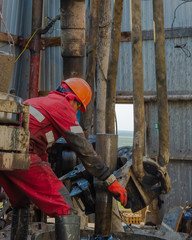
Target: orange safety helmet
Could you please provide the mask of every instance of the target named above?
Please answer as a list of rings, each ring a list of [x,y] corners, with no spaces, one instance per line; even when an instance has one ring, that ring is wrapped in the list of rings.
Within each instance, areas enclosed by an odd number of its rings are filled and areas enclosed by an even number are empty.
[[[64,81],[68,86],[75,94],[80,100],[83,106],[80,110],[84,112],[86,111],[86,107],[89,103],[91,99],[92,95],[92,91],[88,83],[84,80],[80,78],[69,78]]]

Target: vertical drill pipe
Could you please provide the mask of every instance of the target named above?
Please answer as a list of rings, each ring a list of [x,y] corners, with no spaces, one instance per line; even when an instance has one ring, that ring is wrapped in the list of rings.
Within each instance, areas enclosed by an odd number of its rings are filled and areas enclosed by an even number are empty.
[[[114,138],[113,144],[109,145],[104,153],[104,157],[109,152],[115,151],[114,155],[111,155],[111,157],[108,157],[107,164],[106,164],[112,171],[117,162],[117,137],[114,136],[115,130],[115,114],[116,92],[116,81],[118,65],[119,53],[121,34],[122,10],[123,12],[123,0],[114,0],[113,12],[113,16],[111,30],[111,39],[109,52],[109,56],[107,76],[107,81],[106,104],[105,123],[106,129],[106,133],[111,134]],[[112,230],[112,198],[108,192],[103,192],[103,196],[107,197],[105,204],[103,203],[104,208],[107,213],[108,210],[110,218],[108,225],[104,225],[103,230],[101,225],[100,226],[102,231],[100,231],[101,234],[106,235],[110,234]],[[96,205],[99,204],[100,208],[96,208],[96,212],[102,208],[102,204],[99,200],[99,194],[97,194],[97,199],[99,203],[96,203]],[[105,140],[102,141],[102,146],[105,146]],[[101,224],[102,214],[100,217],[100,224]],[[105,135],[109,137],[111,135]],[[115,201],[113,206],[115,206]],[[109,229],[106,228],[109,227]]]
[[[104,235],[108,236],[111,235],[112,227],[112,198],[111,194],[108,193],[103,186],[103,182],[101,181],[96,180],[96,193],[97,191],[96,198],[95,220],[95,234],[98,235]],[[104,162],[110,169],[112,173],[116,168],[117,150],[117,135],[109,134],[97,134],[96,137],[96,149],[97,153],[99,153],[104,161]]]
[[[157,100],[158,111],[159,133],[159,165],[166,168],[168,164],[169,160],[169,128],[168,105],[167,93],[166,78],[166,73],[165,50],[165,40],[164,23],[163,0],[153,0],[153,9],[154,27],[154,31],[155,53],[156,75]]]
[[[131,0],[131,17],[132,23],[131,21],[132,27],[131,33],[132,47],[132,58],[133,80],[133,93],[134,115],[134,132],[133,155],[133,169],[134,173],[141,183],[144,175],[143,166],[143,162],[144,140],[144,105],[143,82],[143,72],[142,49],[142,40],[141,17],[141,0]]]
[[[34,36],[32,41],[31,42],[33,43],[31,48],[30,67],[30,74],[29,93],[29,98],[37,97],[38,95],[39,76],[40,62],[40,34],[38,30],[37,32]],[[43,1],[41,0],[33,0],[32,11],[32,34],[38,29],[40,29],[42,25],[42,11]]]
[[[110,133],[114,134],[115,130],[115,123],[114,125],[115,113],[116,93],[116,81],[118,65],[119,54],[119,50],[121,37],[121,26],[122,18],[123,0],[117,0],[115,1],[114,2],[113,13],[113,17],[111,35],[111,40],[109,58],[109,62],[107,80],[107,89],[106,110],[106,133]]]
[[[78,77],[83,78],[83,74],[85,49],[85,1],[83,0],[76,1],[74,0],[68,1],[60,0],[61,10],[61,19],[60,17],[61,25],[61,52],[63,59],[63,75],[64,79],[74,77]]]
[[[18,209],[13,209],[12,219],[11,234],[10,240],[27,240],[28,236],[29,214],[29,209],[21,208],[16,208]]]
[[[107,0],[103,0],[101,5],[100,3],[99,29],[98,49],[97,52],[97,68],[96,87],[97,89],[96,94],[96,113],[95,128],[95,132],[98,133],[105,133],[106,131],[105,121],[106,103],[106,98],[107,80],[108,62],[109,56],[111,25],[110,23],[111,19],[111,1]]]

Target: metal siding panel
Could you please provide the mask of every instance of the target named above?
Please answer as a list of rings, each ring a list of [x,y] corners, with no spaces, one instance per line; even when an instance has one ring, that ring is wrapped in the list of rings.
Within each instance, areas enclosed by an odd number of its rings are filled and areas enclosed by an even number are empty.
[[[177,39],[173,40],[166,40],[166,52],[167,68],[168,90],[173,91],[183,90],[186,85],[186,89],[191,90],[191,85],[189,80],[191,77],[191,71],[190,73],[191,63],[190,58],[186,58],[181,49],[174,49],[174,43],[185,43],[185,39]],[[6,17],[9,22],[7,23],[11,33],[21,35],[28,38],[31,34],[31,11],[32,1],[8,0],[3,3],[3,15],[12,17]],[[55,48],[52,47],[46,55],[46,66],[45,72],[41,74],[40,90],[45,90],[54,88],[62,77],[62,58],[56,56],[61,54],[60,53],[59,47]],[[128,91],[132,90],[131,61],[131,47],[130,43],[121,43],[121,51],[119,63],[117,79],[117,90],[123,90]],[[144,91],[155,91],[154,74],[154,59],[153,55],[154,49],[153,41],[143,42],[144,84]],[[187,27],[191,26],[192,18],[191,12],[192,8],[192,3],[188,2],[179,7],[176,13],[176,19],[174,23],[174,27]],[[29,76],[29,68],[27,65],[29,62],[28,56],[26,60],[23,55],[21,61],[23,66],[16,66],[15,72],[12,83],[12,86],[23,86],[23,83],[26,83],[26,78],[23,76]],[[147,1],[142,1],[142,30],[151,30],[153,27],[152,0]],[[164,4],[165,28],[170,28],[174,17],[174,11],[181,2],[180,0],[166,0]],[[59,13],[60,1],[48,0],[50,1],[45,1],[45,16],[54,17]],[[122,31],[130,31],[130,1],[125,0],[124,3],[122,23]],[[46,34],[47,37],[60,35],[60,22],[58,21],[52,30]],[[54,69],[52,64],[54,58],[57,63]],[[49,79],[47,72],[48,67],[51,71],[51,74]],[[191,49],[191,39],[186,41],[189,45],[189,49]],[[24,92],[20,90],[24,88],[24,87],[19,87],[18,93],[22,94]],[[27,70],[26,74],[19,75],[21,72]],[[20,50],[16,49],[18,56]],[[42,65],[45,60],[42,58]],[[23,82],[18,84],[18,81]],[[18,68],[23,68],[19,70]],[[27,90],[27,85],[25,87]]]
[[[155,51],[154,46],[154,42],[152,41],[144,41],[143,44],[143,77],[144,87],[144,91],[155,91],[156,89],[155,71],[155,54],[154,56]]]
[[[168,173],[170,177],[171,181],[171,190],[168,194],[164,195],[161,195],[161,200],[162,198],[163,202],[160,212],[160,217],[162,220],[164,213],[168,212],[169,209],[175,206],[180,206],[184,207],[186,206],[185,202],[187,201],[192,202],[192,173],[191,175],[192,169],[192,161],[170,161],[169,165],[168,166]]]
[[[28,1],[28,0],[23,1],[21,0],[5,0],[7,1],[3,1],[3,5],[2,12],[4,20],[10,33],[13,34],[23,36],[27,36],[25,35],[29,32],[31,28],[31,24],[29,24],[31,21],[31,6],[32,0]],[[29,97],[27,96],[28,88],[29,66],[29,50],[26,50],[25,52],[18,61],[15,65],[10,87],[11,87],[15,88],[17,96],[18,95],[25,99],[25,98]],[[19,47],[15,47],[15,55],[16,57],[20,54],[21,50]],[[9,52],[9,45],[6,45],[8,46],[1,49],[1,50]],[[1,29],[2,32],[6,32],[6,31],[3,25]],[[27,35],[29,37],[31,33]]]
[[[153,9],[152,0],[147,0],[149,1],[141,1],[141,8],[142,24],[142,30],[152,30],[153,28]]]
[[[47,47],[46,50],[42,51],[41,64],[41,76],[39,90],[42,91],[50,91],[55,89],[60,83],[62,79],[63,75],[63,62],[61,54],[61,48],[59,47]],[[60,14],[60,1],[58,0],[56,1],[50,0],[44,2],[44,17],[49,16],[47,17],[54,18],[59,14]],[[60,36],[60,21],[57,21],[55,25],[50,29],[48,33],[45,34],[45,37],[53,37]]]
[[[32,11],[32,0],[24,0],[26,1],[18,0],[12,1],[8,0],[4,1],[3,8],[3,15],[10,33],[22,36],[28,39],[31,35]],[[41,63],[42,61],[41,73],[40,90],[45,91],[49,91],[55,88],[60,82],[62,78],[63,67],[60,47],[50,47],[45,50],[45,52],[42,51],[42,56]],[[16,88],[16,93],[24,99],[28,98],[28,89],[30,74],[30,53],[27,49],[15,65],[13,77],[10,87]],[[50,0],[45,2],[46,6],[44,16],[48,16],[52,18],[59,14],[60,2],[59,0],[55,1]],[[51,37],[60,36],[60,21],[57,21],[53,28],[46,34],[46,37]],[[21,48],[16,47],[16,57],[20,54]],[[7,47],[2,50],[7,51],[10,49]],[[4,31],[3,26],[1,31]]]
[[[50,91],[56,88],[60,83],[61,82],[63,73],[62,68],[62,62],[61,51],[60,47],[54,47],[50,48],[49,46],[42,54],[41,72],[40,91]]]
[[[192,91],[192,83],[191,85],[192,73],[191,71],[192,67],[192,62],[190,57],[187,57],[185,53],[179,48],[175,48],[175,45],[180,44],[180,45],[186,43],[186,47],[190,52],[192,48],[192,38],[181,38],[179,39],[167,39],[165,44],[166,58],[167,87],[167,90],[171,92],[175,92],[183,94]],[[132,91],[132,58],[131,42],[121,42],[120,47],[119,63],[117,77],[117,91]],[[143,41],[143,69],[144,87],[144,91],[156,91],[155,72],[155,68],[154,41]]]
[[[29,87],[30,67],[30,51],[27,49],[19,59],[15,65],[15,69],[14,74],[12,86],[16,89],[17,94],[23,98],[24,100],[28,98]],[[19,0],[18,3],[18,9],[20,9],[17,18],[17,30],[16,35],[22,36],[28,39],[31,35],[31,31],[32,13],[32,0],[29,1],[25,0],[26,1]],[[16,57],[18,57],[21,52],[24,49],[17,47],[16,53]],[[14,25],[14,20],[13,23]]]
[[[166,50],[166,58],[167,80],[167,87],[168,91],[175,91],[183,93],[187,91],[191,91],[192,86],[191,81],[191,75],[192,63],[191,58],[187,57],[183,51],[179,48],[175,48],[175,45],[181,45],[187,43],[186,47],[190,52],[192,48],[192,38],[179,38],[175,39],[167,39],[165,48]],[[131,47],[131,43],[127,42],[121,42],[120,51],[118,71],[117,78],[117,91],[132,91],[132,78]],[[154,45],[154,41],[143,41],[143,67],[144,87],[144,91],[156,91],[155,76],[155,66]],[[192,17],[192,1],[187,3],[183,4],[177,9],[176,14],[176,18],[174,22],[174,27],[191,27]],[[142,30],[153,30],[153,15],[152,0],[148,0],[146,1],[141,1],[142,17]],[[182,3],[180,0],[164,0],[164,20],[165,28],[171,28],[172,23],[174,18],[174,12],[178,5]],[[124,4],[122,22],[122,31],[131,31],[130,22],[130,1],[125,0]]]
[[[188,2],[184,3],[184,2],[180,0],[164,0],[164,20],[165,28],[171,28],[174,18],[174,13],[175,11],[176,10],[176,16],[173,26],[174,28],[183,27],[191,27],[192,17],[191,13],[192,11],[192,2]],[[177,8],[178,6],[182,3],[183,3],[179,8]]]
[[[192,151],[191,147],[192,143],[192,102],[169,102],[169,115],[170,137],[170,157],[177,159],[183,159],[187,158],[192,159]],[[149,156],[153,156],[158,154],[158,143],[159,133],[157,129],[155,129],[155,123],[158,123],[157,107],[155,103],[149,103],[149,117],[148,130],[147,132],[148,136],[148,140]]]
[[[122,21],[122,25],[121,30],[123,32],[129,31],[131,30],[131,26],[130,13],[130,1],[124,0],[123,7]]]
[[[121,42],[120,47],[119,60],[117,76],[117,91],[132,91],[132,64],[131,43],[129,42]]]
[[[164,0],[164,22],[165,28],[171,28],[173,21],[174,21],[174,22],[173,27],[177,28],[180,27],[191,27],[192,17],[192,2],[187,2],[185,3],[180,0]],[[152,30],[153,28],[153,9],[152,0],[142,0],[141,2],[142,26],[142,30]],[[129,31],[131,30],[130,19],[130,0],[124,0],[123,12],[122,21],[122,31]],[[175,20],[174,19],[174,15],[176,9],[176,16]],[[183,3],[179,8],[178,6],[182,3]]]
[[[142,25],[142,30],[151,30],[153,27],[153,19],[152,4],[152,0],[147,0],[149,1],[141,1],[141,7]],[[130,4],[130,0],[124,0],[123,8],[122,23],[122,31],[131,31],[131,19]]]
[[[158,152],[159,134],[158,130],[155,128],[155,124],[158,123],[158,117],[157,108],[155,103],[148,103],[148,116],[149,122],[147,124],[147,145],[148,149],[147,154],[148,152],[149,156],[156,156]]]
[[[192,18],[191,11],[192,13],[192,2],[188,2],[184,3],[178,8],[177,7],[182,3],[181,0],[164,0],[164,20],[165,28],[171,28],[173,21],[174,21],[174,22],[173,26],[177,28],[180,27],[189,27],[191,26]],[[142,30],[152,30],[153,28],[153,9],[152,0],[149,0],[145,1],[141,1],[142,26]],[[124,3],[122,22],[122,31],[129,31],[131,30],[130,21],[130,0],[129,1],[125,0]],[[176,9],[176,16],[175,20],[174,19],[174,15]]]
[[[180,44],[180,45],[186,43],[186,47],[190,52],[192,48],[192,38],[181,38],[179,39],[172,39],[166,40],[166,55],[167,79],[167,83],[168,91],[174,91],[181,92],[181,94],[187,93],[187,92],[192,90],[191,77],[192,71],[191,73],[192,66],[192,62],[190,57],[187,57],[185,53],[179,48],[175,48],[175,45]]]
[[[182,160],[170,160],[168,166],[168,172],[170,177],[171,183],[171,191],[165,195],[161,195],[161,198],[164,202],[160,210],[160,219],[162,220],[163,216],[171,207],[176,206],[185,206],[186,201],[192,202],[192,153],[191,147],[192,141],[192,102],[176,102],[174,103],[169,103],[169,109],[170,131],[170,157],[174,157]],[[155,125],[158,121],[157,107],[155,103],[149,103],[149,124],[147,133],[148,139],[148,152],[150,156],[154,156],[158,154],[159,131],[155,129]],[[191,160],[183,160],[186,158],[190,158]]]
[[[183,159],[188,158],[192,159],[192,151],[191,147],[192,139],[191,131],[192,127],[192,106],[191,102],[180,102],[176,103],[170,103],[169,106],[170,126],[170,155],[179,159]]]

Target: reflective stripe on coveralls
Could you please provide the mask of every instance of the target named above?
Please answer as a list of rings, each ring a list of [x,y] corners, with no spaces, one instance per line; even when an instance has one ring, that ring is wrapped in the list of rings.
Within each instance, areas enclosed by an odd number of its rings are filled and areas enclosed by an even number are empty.
[[[30,169],[28,170],[1,171],[0,178],[1,185],[4,189],[8,196],[11,204],[13,208],[26,208],[29,206],[30,200],[45,213],[49,216],[52,217],[64,215],[68,215],[70,207],[66,202],[63,197],[63,184],[55,175],[51,168],[49,163],[43,161],[35,154],[31,154],[31,162]]]
[[[31,106],[30,105],[29,111],[32,116],[39,122],[42,122],[45,118],[45,116],[35,108]],[[48,144],[47,148],[51,147],[52,145],[55,141],[55,139],[52,131],[50,131],[46,133],[45,134]],[[82,130],[81,126],[77,125],[79,126],[71,126],[70,129],[72,133],[79,133],[83,134],[83,130]],[[77,123],[78,125],[78,122]]]
[[[29,199],[44,212],[51,217],[63,215],[68,215],[70,207],[66,202],[61,194],[62,192],[63,184],[55,175],[48,162],[48,156],[46,151],[48,142],[52,142],[54,136],[55,141],[61,137],[64,137],[67,142],[77,154],[89,172],[100,180],[104,180],[108,178],[110,174],[109,169],[103,163],[102,159],[94,151],[92,144],[86,140],[79,125],[75,112],[70,103],[70,101],[74,101],[74,93],[61,93],[53,91],[48,96],[28,99],[23,103],[28,103],[31,107],[29,123],[30,139],[30,147],[31,165],[29,170],[21,170],[5,171],[0,174],[0,181],[2,186],[5,190],[9,198],[11,203],[14,208],[25,207],[29,201]],[[53,136],[49,133],[52,130]]]
[[[42,122],[45,118],[45,116],[35,108],[31,106],[29,108],[29,112],[38,122]],[[50,132],[45,133],[46,138],[48,143],[47,148],[51,147],[52,145],[55,141],[54,135],[52,131],[48,131]]]
[[[41,122],[45,119],[44,115],[35,108],[34,107],[30,105],[29,108],[29,112],[32,116],[36,118],[37,121]]]

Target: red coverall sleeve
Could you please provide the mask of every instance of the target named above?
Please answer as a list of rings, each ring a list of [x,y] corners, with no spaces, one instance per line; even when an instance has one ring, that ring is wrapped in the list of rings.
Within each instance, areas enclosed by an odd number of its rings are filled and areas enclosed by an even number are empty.
[[[65,105],[65,107],[61,115],[58,111],[53,113],[51,116],[54,127],[65,139],[71,147],[74,152],[76,152],[77,156],[79,157],[87,171],[91,174],[96,177],[100,180],[104,180],[108,178],[110,175],[110,171],[108,167],[104,164],[100,156],[96,154],[91,143],[84,137],[83,131],[81,127],[79,125],[74,112],[71,115],[71,109]],[[76,129],[75,131],[72,129]]]

